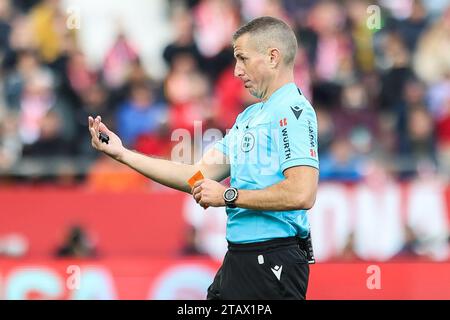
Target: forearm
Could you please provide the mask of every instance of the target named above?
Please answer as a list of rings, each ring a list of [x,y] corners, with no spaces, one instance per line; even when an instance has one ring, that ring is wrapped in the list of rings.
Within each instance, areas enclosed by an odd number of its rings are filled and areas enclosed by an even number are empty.
[[[305,209],[305,210],[310,209],[313,205],[316,197],[308,190],[299,191],[298,187],[294,186],[292,182],[286,179],[281,182],[261,190],[239,190],[239,195],[235,203],[237,207],[238,207],[256,210],[277,211],[285,211]]]
[[[192,165],[174,162],[169,160],[155,158],[141,154],[140,153],[125,149],[122,155],[117,160],[133,169],[154,181],[169,187],[185,192],[190,193],[192,189],[186,181],[199,169],[194,165]]]

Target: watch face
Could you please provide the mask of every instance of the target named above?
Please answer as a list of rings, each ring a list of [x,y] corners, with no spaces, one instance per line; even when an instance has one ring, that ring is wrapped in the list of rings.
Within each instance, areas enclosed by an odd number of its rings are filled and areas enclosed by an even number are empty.
[[[234,198],[236,194],[236,191],[233,189],[229,189],[225,192],[224,197],[227,201],[232,201]]]

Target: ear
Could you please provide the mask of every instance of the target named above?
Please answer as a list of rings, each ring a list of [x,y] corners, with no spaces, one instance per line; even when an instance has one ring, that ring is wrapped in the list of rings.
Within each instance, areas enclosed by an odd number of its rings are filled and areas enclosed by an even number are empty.
[[[269,53],[270,65],[272,68],[276,68],[281,62],[281,53],[279,49],[277,48],[269,48]]]

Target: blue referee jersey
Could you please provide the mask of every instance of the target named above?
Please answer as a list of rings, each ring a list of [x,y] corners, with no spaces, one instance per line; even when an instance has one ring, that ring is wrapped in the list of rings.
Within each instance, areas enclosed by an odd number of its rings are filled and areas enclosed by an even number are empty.
[[[285,179],[283,171],[294,166],[310,166],[319,169],[317,135],[317,121],[315,112],[308,100],[304,97],[294,83],[288,83],[273,93],[267,101],[254,104],[245,109],[237,118],[231,130],[213,146],[228,156],[230,163],[231,186],[238,189],[255,190],[264,189]],[[306,210],[282,211],[263,211],[240,208],[227,208],[227,240],[234,243],[247,243],[264,241],[276,238],[295,236],[306,237],[309,231],[309,225]]]

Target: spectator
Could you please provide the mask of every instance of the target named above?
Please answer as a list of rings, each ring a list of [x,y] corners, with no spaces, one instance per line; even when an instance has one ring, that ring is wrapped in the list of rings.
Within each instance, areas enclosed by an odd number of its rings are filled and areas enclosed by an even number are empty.
[[[56,256],[62,258],[92,258],[97,256],[97,251],[95,247],[84,228],[78,225],[74,225],[69,228],[63,243],[57,248],[56,252]]]
[[[433,87],[430,91],[434,101],[432,103],[434,106],[435,113],[437,147],[438,159],[443,175],[449,178],[450,174],[450,78]]]
[[[195,228],[191,226],[189,226],[186,231],[185,230],[186,235],[184,240],[185,242],[180,252],[180,255],[185,256],[194,256],[205,255],[197,248],[196,241],[196,236],[197,232]]]
[[[71,89],[79,96],[81,96],[83,92],[92,86],[97,82],[98,78],[96,73],[91,71],[87,64],[84,54],[78,50],[74,50],[69,53],[65,73]]]
[[[11,28],[10,23],[12,15],[12,11],[11,5],[9,0],[5,1],[1,1],[0,4],[0,57],[4,56],[5,54],[9,53],[10,49],[9,36],[10,38]]]
[[[153,133],[157,131],[161,125],[165,122],[167,109],[165,105],[160,103],[155,102],[154,94],[150,88],[145,84],[135,84],[131,89],[129,99],[122,104],[119,108],[116,119],[118,131],[124,139],[124,143],[129,146],[134,146],[139,135],[144,134]]]
[[[400,92],[403,92],[406,82],[414,76],[413,71],[410,66],[411,55],[400,36],[395,33],[389,33],[386,37],[384,43],[385,58],[387,69],[385,73],[381,77],[382,86],[380,95],[380,109],[392,112],[396,105],[402,102],[402,95],[399,95]]]
[[[323,1],[318,3],[309,16],[309,22],[313,29],[317,34],[317,48],[315,54],[316,57],[314,70],[319,81],[335,81],[345,60],[351,55],[351,43],[349,38],[344,32],[344,28],[345,16],[343,11],[336,3]]]
[[[55,109],[51,109],[40,119],[39,134],[39,138],[31,144],[25,145],[23,152],[23,156],[40,157],[57,157],[71,154],[71,147],[68,146],[62,135],[63,127],[63,122],[60,115]]]
[[[38,51],[40,56],[44,61],[49,63],[55,61],[60,54],[61,50],[61,43],[63,38],[63,34],[67,29],[65,26],[65,20],[64,20],[59,7],[61,1],[57,0],[44,0],[32,8],[30,13],[30,17]]]
[[[346,9],[347,11],[354,48],[354,54],[356,65],[358,66],[358,70],[365,72],[370,72],[374,70],[375,65],[375,61],[372,30],[367,27],[367,8],[371,5],[369,1],[352,0],[347,2]]]
[[[168,73],[161,79],[152,79],[142,65],[137,48],[129,41],[132,31],[123,23],[108,52],[98,66],[94,65],[88,51],[79,46],[77,34],[65,28],[59,0],[3,2],[0,6],[0,40],[3,56],[4,76],[1,83],[4,93],[7,119],[19,119],[3,126],[0,138],[3,169],[19,162],[23,143],[25,154],[39,154],[35,146],[42,146],[41,123],[49,112],[59,118],[64,146],[62,153],[90,158],[91,149],[85,139],[83,114],[98,113],[111,126],[119,126],[130,134],[130,142],[143,152],[165,155],[172,149],[166,138],[173,129],[186,128],[192,132],[194,121],[202,121],[203,129],[214,126],[224,131],[231,126],[230,120],[244,108],[253,102],[230,71],[234,66],[229,48],[229,35],[243,19],[266,14],[282,17],[296,27],[300,42],[295,71],[297,81],[302,90],[318,107],[320,151],[327,157],[331,156],[330,147],[343,136],[356,156],[364,158],[373,152],[394,159],[416,159],[411,154],[431,152],[439,159],[439,167],[445,172],[446,154],[450,154],[447,142],[446,84],[450,73],[440,52],[445,52],[449,8],[441,9],[441,16],[429,11],[430,4],[417,0],[411,2],[410,10],[400,12],[393,6],[381,4],[383,17],[388,20],[386,26],[375,34],[366,27],[367,2],[349,1],[344,5],[332,1],[278,0],[242,1],[239,7],[235,1],[202,0],[170,2],[174,32],[174,40],[164,48],[162,54],[169,68]],[[411,134],[417,134],[422,125],[434,127],[427,135],[432,139],[412,142]],[[416,77],[423,81],[420,101],[412,102],[408,96],[414,93]],[[417,152],[428,140],[436,149]],[[137,119],[141,122],[132,130],[125,127]],[[148,85],[153,88],[150,93],[136,88]],[[212,15],[215,19],[215,24],[207,23]],[[98,84],[103,76],[106,85]]]
[[[117,113],[118,107],[128,99],[133,87],[144,85],[149,87],[152,91],[155,103],[160,103],[165,104],[165,100],[161,82],[157,81],[151,77],[144,67],[140,58],[137,58],[128,64],[128,70],[125,76],[124,82],[121,86],[114,90],[110,88],[106,87],[109,97],[108,102],[110,105],[109,111],[113,113]]]
[[[130,63],[138,58],[138,54],[136,49],[134,47],[128,40],[123,32],[119,32],[117,36],[116,40],[113,45],[109,50],[106,55],[103,68],[103,76],[106,83],[110,88],[118,88],[125,83],[128,70]]]
[[[405,19],[395,19],[392,25],[392,29],[396,31],[401,37],[404,41],[409,51],[413,52],[415,50],[417,42],[420,37],[422,33],[427,27],[428,21],[427,13],[422,0],[413,0],[412,3],[411,14]]]
[[[443,79],[450,73],[450,56],[444,52],[450,52],[450,5],[443,13],[441,17],[430,26],[422,35],[418,41],[418,45],[414,60],[414,67],[415,71],[420,78],[428,84],[431,84]]]
[[[15,55],[16,61],[14,68],[7,71],[4,83],[5,101],[8,108],[17,110],[20,109],[21,100],[27,80],[30,83],[33,77],[46,77],[48,81],[52,81],[52,75],[49,69],[41,65],[34,50],[25,49],[17,51]],[[52,83],[48,83],[48,85],[52,85]]]
[[[13,167],[20,157],[22,153],[22,145],[21,140],[18,134],[18,120],[16,116],[12,114],[6,114],[4,115],[0,115],[1,120],[0,121],[0,172],[7,172]]]
[[[96,83],[84,90],[81,96],[82,102],[81,108],[77,109],[75,117],[76,127],[76,152],[80,155],[90,157],[96,157],[92,150],[89,137],[85,133],[87,126],[85,119],[90,114],[99,114],[109,125],[113,126],[114,124],[111,113],[112,109],[108,105],[108,92],[101,83]]]
[[[31,144],[37,141],[40,135],[40,122],[53,105],[55,97],[53,90],[53,79],[49,72],[40,72],[26,78],[23,91],[20,98],[20,115],[19,130],[22,140],[26,144]]]
[[[173,42],[166,46],[163,52],[163,57],[167,64],[172,68],[176,55],[190,55],[198,68],[204,68],[205,64],[204,59],[198,48],[194,38],[193,18],[189,12],[184,9],[177,7],[173,15],[172,21],[173,21],[175,32],[175,39]]]
[[[196,23],[196,37],[200,51],[205,57],[213,57],[220,53],[224,48],[229,46],[231,36],[239,23],[239,16],[235,6],[232,0],[201,0],[195,8],[193,12],[194,20]],[[214,24],[210,22],[214,20]]]
[[[425,89],[424,85],[419,81],[412,79],[405,83],[404,91],[402,96],[402,100],[396,108],[397,118],[398,142],[397,149],[403,165],[400,174],[400,178],[406,178],[415,174],[415,170],[417,163],[420,159],[425,157],[430,161],[435,161],[435,139],[431,116],[428,108],[426,104]]]
[[[356,155],[352,147],[347,139],[343,138],[335,140],[331,146],[329,153],[322,156],[321,161],[321,169],[320,176],[321,180],[336,180],[352,182],[360,180],[362,177],[362,165],[361,158]]]
[[[194,121],[203,121],[206,127],[208,121],[212,121],[215,111],[212,107],[212,101],[209,96],[210,88],[208,78],[197,69],[191,56],[187,55],[178,55],[174,61],[173,67],[166,79],[165,86],[165,91],[169,106],[169,121],[170,129],[174,130],[179,128],[183,128],[193,132]]]
[[[418,107],[411,110],[408,119],[408,138],[406,152],[409,157],[415,162],[422,160],[426,160],[435,162],[435,145],[433,124],[432,119],[425,107]]]
[[[215,94],[214,95],[216,99],[215,123],[217,123],[217,127],[223,131],[231,128],[237,115],[242,112],[245,107],[253,103],[254,100],[242,86],[240,80],[234,76],[232,71],[233,65],[223,71],[216,82],[214,90]]]

